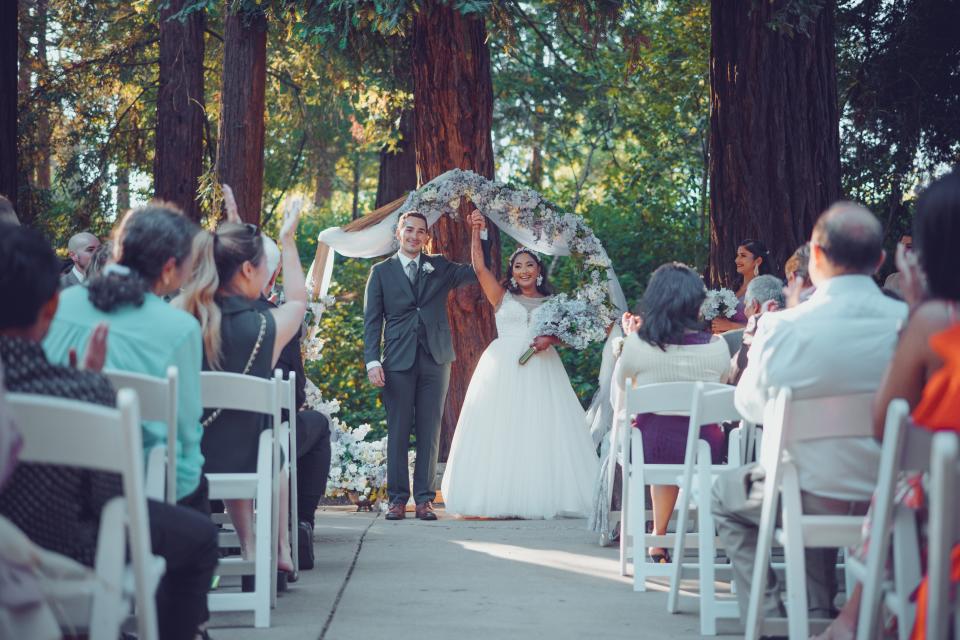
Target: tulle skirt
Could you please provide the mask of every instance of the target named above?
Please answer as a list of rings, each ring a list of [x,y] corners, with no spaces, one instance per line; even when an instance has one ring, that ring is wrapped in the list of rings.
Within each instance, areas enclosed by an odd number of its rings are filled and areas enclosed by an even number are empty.
[[[468,516],[525,518],[586,517],[592,508],[592,492],[599,464],[582,409],[558,355],[552,348],[534,355],[524,366],[517,362],[530,340],[517,338],[497,338],[480,358],[466,395],[442,481],[442,492],[447,512]]]

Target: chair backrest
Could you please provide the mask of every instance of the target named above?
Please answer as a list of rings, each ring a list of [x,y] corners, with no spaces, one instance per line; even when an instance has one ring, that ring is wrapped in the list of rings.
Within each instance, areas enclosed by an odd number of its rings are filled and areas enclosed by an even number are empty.
[[[760,462],[766,469],[774,460],[774,456],[779,456],[784,446],[790,443],[811,441],[826,438],[873,437],[872,414],[873,392],[802,399],[794,399],[792,390],[784,388],[778,391],[773,401],[767,404],[764,414],[764,435],[761,443]]]
[[[625,405],[628,418],[639,413],[656,413],[667,412],[678,415],[689,415],[693,406],[693,401],[699,385],[706,391],[734,389],[727,384],[708,382],[678,382],[649,384],[632,388],[631,381],[627,379]]]
[[[138,393],[141,410],[141,419],[147,421],[157,421],[166,423],[167,427],[166,486],[165,491],[167,501],[171,503],[176,502],[177,469],[178,371],[176,366],[167,367],[165,379],[138,373],[115,370],[104,370],[103,374],[107,376],[116,388],[130,388]]]
[[[274,416],[274,427],[279,425],[282,400],[280,389],[280,377],[276,372],[273,378],[263,378],[235,373],[203,371],[201,375],[201,396],[202,404],[205,409],[218,409],[244,411]]]
[[[928,576],[926,624],[926,637],[932,640],[941,640],[947,638],[949,626],[950,599],[953,599],[954,624],[960,623],[956,590],[951,588],[951,575],[953,571],[952,549],[960,539],[960,509],[957,504],[960,482],[960,443],[956,432],[942,431],[934,435],[930,462],[931,472],[928,565]]]
[[[282,380],[282,374],[277,370],[281,377],[281,399],[281,409],[290,411],[291,415],[296,413],[298,409],[296,401],[296,374],[293,370],[289,372],[286,380]]]
[[[152,598],[149,578],[152,555],[142,468],[142,442],[138,396],[132,389],[119,389],[116,408],[41,395],[11,393],[7,395],[8,405],[23,435],[24,445],[19,458],[24,462],[78,467],[121,474],[124,495],[130,555],[133,564],[138,621],[141,637],[157,638],[156,610]]]

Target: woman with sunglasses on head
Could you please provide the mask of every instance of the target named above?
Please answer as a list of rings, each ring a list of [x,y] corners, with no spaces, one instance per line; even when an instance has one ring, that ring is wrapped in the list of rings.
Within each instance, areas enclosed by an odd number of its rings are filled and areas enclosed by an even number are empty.
[[[302,198],[289,198],[284,206],[284,219],[279,237],[283,263],[285,302],[274,309],[262,311],[257,301],[270,277],[260,229],[255,225],[225,222],[212,234],[202,234],[197,243],[197,257],[192,278],[174,304],[195,316],[200,321],[203,345],[203,370],[232,372],[269,379],[284,347],[298,332],[306,311],[307,294],[295,238],[295,233],[303,203]],[[202,421],[204,429],[201,445],[205,461],[205,473],[239,473],[255,471],[260,431],[270,427],[265,417],[245,412],[213,410],[205,412]],[[236,529],[244,559],[250,558],[254,548],[253,505],[251,500],[226,500],[226,508]],[[281,573],[294,573],[285,519],[288,515],[285,507],[287,486],[281,478],[280,541],[278,567]]]

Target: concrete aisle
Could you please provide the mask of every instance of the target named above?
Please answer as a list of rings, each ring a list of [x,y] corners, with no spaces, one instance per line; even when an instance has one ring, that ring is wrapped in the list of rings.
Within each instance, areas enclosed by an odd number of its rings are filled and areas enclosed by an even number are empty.
[[[302,574],[301,580],[280,598],[270,631],[240,626],[252,624],[252,615],[215,615],[213,638],[262,639],[391,640],[551,638],[699,638],[695,598],[682,598],[682,614],[667,614],[665,589],[658,584],[646,593],[633,593],[630,580],[618,576],[615,548],[600,549],[582,520],[534,521],[467,521],[443,515],[438,522],[424,523],[409,517],[403,522],[387,522],[381,517],[335,509],[318,512],[316,537],[318,568]],[[346,583],[354,556],[358,560]],[[359,555],[355,550],[363,537]]]

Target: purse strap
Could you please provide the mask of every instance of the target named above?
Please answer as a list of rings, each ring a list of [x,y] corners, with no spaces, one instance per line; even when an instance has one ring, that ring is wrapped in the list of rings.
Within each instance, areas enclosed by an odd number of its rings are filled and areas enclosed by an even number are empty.
[[[243,375],[248,375],[261,348],[266,328],[267,323],[265,315],[261,312],[257,312],[260,317],[260,325],[258,335],[255,342],[247,362],[242,372]],[[219,417],[224,409],[218,408],[201,423],[202,428],[206,428],[211,424]]]

